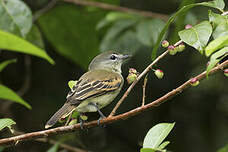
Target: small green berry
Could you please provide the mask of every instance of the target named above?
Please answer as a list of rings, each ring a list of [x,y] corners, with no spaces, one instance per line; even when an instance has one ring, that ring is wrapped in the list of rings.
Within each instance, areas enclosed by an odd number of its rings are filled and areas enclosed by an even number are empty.
[[[192,78],[190,82],[190,83],[192,86],[196,86],[199,85],[199,80],[196,78]]]
[[[169,54],[171,55],[175,55],[177,52],[177,50],[175,46],[171,45],[169,47],[168,45]]]
[[[139,74],[136,69],[132,68],[131,69],[130,67],[129,72],[127,79],[128,84],[130,84],[134,82],[137,78]]]
[[[162,43],[162,47],[167,48],[169,46],[169,42],[167,40],[163,40]]]
[[[177,49],[178,47],[177,51],[179,52],[182,52],[185,48],[185,46],[182,42],[180,45],[178,45]]]
[[[134,82],[137,78],[137,75],[135,74],[129,74],[127,78],[128,85],[129,84],[130,84]]]
[[[164,72],[162,70],[158,69],[154,71],[154,73],[157,77],[158,79],[162,79],[164,75]]]
[[[227,78],[228,77],[228,68],[224,70],[224,74]]]

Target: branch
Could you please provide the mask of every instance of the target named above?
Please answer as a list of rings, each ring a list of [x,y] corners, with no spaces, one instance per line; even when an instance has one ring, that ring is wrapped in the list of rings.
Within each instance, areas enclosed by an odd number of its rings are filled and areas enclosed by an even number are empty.
[[[151,12],[138,10],[137,9],[133,9],[124,7],[118,6],[113,5],[99,2],[94,1],[80,0],[64,0],[62,1],[73,3],[77,5],[90,6],[97,7],[102,9],[111,10],[127,13],[136,14],[146,17],[159,18],[165,21],[166,21],[170,18],[168,17],[170,16],[162,14],[158,13]]]
[[[86,152],[88,151],[75,147],[73,147],[71,146],[60,142],[59,145],[60,148],[65,149],[71,152]],[[38,138],[33,140],[44,143],[48,143],[53,145],[59,142],[56,141],[51,139],[45,138]],[[24,132],[16,130],[14,130],[14,135],[18,135],[25,134]]]
[[[45,7],[41,9],[36,12],[35,13],[33,16],[33,22],[34,22],[41,16],[55,6],[58,0],[51,0]]]
[[[184,90],[190,87],[191,79],[190,79],[177,88],[169,92],[163,96],[152,102],[143,106],[139,107],[127,112],[115,116],[111,116],[101,120],[100,125],[113,123],[114,122],[119,120],[123,120],[133,116],[157,106],[171,98],[180,93]],[[80,129],[80,124],[74,124],[76,125],[64,126],[46,130],[29,133],[21,135],[8,138],[0,139],[0,145],[12,144],[16,144],[20,142],[21,141],[38,138],[52,136],[50,135],[62,134],[68,132],[72,132],[76,130]],[[227,60],[212,69],[209,73],[210,75],[214,73],[219,71],[225,67],[228,66],[228,60]],[[96,120],[95,120],[85,123],[84,123],[83,127],[86,128],[90,128],[98,125]],[[205,79],[206,75],[206,71],[205,71],[195,77],[199,80]]]
[[[147,74],[158,61],[164,57],[169,53],[169,50],[166,50],[166,51],[155,59],[142,73],[138,76],[136,81],[133,82],[121,98],[116,105],[110,114],[109,117],[113,116],[116,112],[116,111],[122,103],[124,100],[128,95],[133,88],[143,76]],[[178,42],[173,45],[176,46],[177,46],[183,42],[181,40],[179,41]]]

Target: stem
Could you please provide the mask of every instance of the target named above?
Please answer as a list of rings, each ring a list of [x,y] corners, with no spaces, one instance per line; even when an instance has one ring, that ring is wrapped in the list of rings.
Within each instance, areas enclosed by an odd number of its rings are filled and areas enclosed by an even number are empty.
[[[158,13],[151,12],[138,10],[137,9],[133,9],[119,6],[103,3],[94,1],[82,0],[63,0],[64,2],[68,2],[73,3],[77,5],[90,6],[97,7],[102,9],[111,10],[127,13],[135,14],[140,15],[146,17],[159,18],[165,21],[167,21],[169,17],[170,16]]]

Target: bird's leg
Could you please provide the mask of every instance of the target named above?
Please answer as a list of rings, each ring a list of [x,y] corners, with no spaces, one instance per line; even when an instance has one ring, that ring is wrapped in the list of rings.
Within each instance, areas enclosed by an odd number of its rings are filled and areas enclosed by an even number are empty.
[[[100,115],[100,118],[98,120],[98,125],[100,125],[100,120],[106,118],[105,116],[100,110],[97,104],[96,104],[92,102],[90,102],[89,105],[91,105],[95,107]]]
[[[80,124],[80,128],[83,129],[84,129],[83,124],[84,126],[85,119],[84,121],[81,117],[82,114],[83,116],[83,113],[79,113],[78,119]]]

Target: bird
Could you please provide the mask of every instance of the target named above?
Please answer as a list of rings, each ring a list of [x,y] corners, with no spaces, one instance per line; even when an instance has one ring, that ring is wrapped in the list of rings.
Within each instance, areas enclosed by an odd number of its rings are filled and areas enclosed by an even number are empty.
[[[105,118],[104,114],[102,113],[100,109],[106,106],[112,102],[120,92],[122,87],[124,83],[124,79],[123,79],[121,67],[123,62],[132,55],[118,53],[114,51],[107,51],[96,56],[90,63],[88,68],[88,72],[84,73],[79,79],[67,95],[65,104],[48,120],[45,126],[46,129],[51,127],[57,123],[61,119],[68,117],[73,111],[77,111],[80,114],[90,112],[97,112],[101,115],[98,121],[98,125],[101,119]]]

